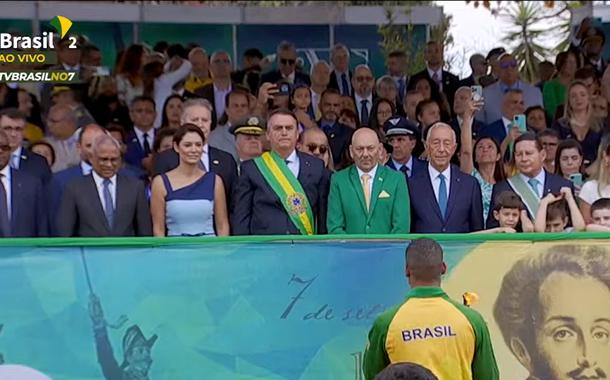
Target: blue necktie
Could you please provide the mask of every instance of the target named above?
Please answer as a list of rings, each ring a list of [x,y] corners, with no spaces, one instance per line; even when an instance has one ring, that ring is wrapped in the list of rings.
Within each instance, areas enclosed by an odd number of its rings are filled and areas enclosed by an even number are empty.
[[[402,104],[405,94],[405,82],[404,78],[400,78],[398,81],[398,86],[399,98]]]
[[[1,180],[4,176],[3,174],[0,174],[0,233],[2,237],[10,237],[11,233],[10,223],[8,213],[8,203],[6,190],[4,184]]]
[[[365,99],[364,98],[361,102],[361,106],[360,123],[361,126],[368,126],[369,116],[369,112],[367,104],[369,102]]]
[[[446,217],[446,213],[448,200],[447,190],[445,176],[441,174],[440,173],[438,177],[440,181],[439,188],[438,202],[441,213],[444,219]]]
[[[104,211],[105,216],[109,226],[112,230],[113,226],[114,214],[114,210],[113,201],[109,186],[110,186],[111,182],[109,179],[104,179],[103,184]]]
[[[342,90],[342,95],[350,96],[349,95],[349,86],[346,73],[342,73],[344,74],[341,74]]]
[[[409,169],[406,165],[404,165],[400,167],[399,171],[401,171],[405,176],[406,177],[410,176],[408,175]]]
[[[528,183],[533,190],[537,197],[540,198],[540,195],[538,191],[538,185],[539,181],[535,178],[532,178],[528,180]]]

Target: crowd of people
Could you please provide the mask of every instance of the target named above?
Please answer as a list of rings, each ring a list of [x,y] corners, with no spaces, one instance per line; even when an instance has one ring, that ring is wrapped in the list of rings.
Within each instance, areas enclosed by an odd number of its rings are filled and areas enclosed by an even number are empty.
[[[604,32],[585,18],[568,50],[557,55],[553,70],[543,61],[538,84],[522,81],[517,60],[502,47],[470,57],[471,75],[462,79],[444,69],[443,45],[432,40],[424,46],[425,70],[409,76],[409,51],[392,51],[387,58],[387,73],[375,75],[366,64],[350,65],[350,48],[340,43],[330,49],[330,63],[320,59],[305,71],[294,44],[284,41],[277,46],[275,66],[256,47],[245,51],[240,70],[234,70],[231,54],[220,50],[209,54],[202,46],[158,43],[152,49],[137,43],[118,53],[114,69],[103,71],[101,50],[81,37],[77,49],[69,49],[66,38],[56,44],[58,63],[48,69],[77,71],[79,83],[50,85],[1,83],[0,93],[0,234],[9,237],[64,236],[216,236],[237,235],[442,233],[610,231],[610,119],[609,115],[610,71],[601,55],[605,42]]]

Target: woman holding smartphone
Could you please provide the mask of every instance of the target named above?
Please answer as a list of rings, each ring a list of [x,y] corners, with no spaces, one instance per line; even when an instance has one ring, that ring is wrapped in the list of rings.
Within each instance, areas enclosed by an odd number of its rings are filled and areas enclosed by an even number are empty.
[[[584,181],[583,153],[582,148],[579,142],[573,139],[569,139],[561,142],[558,146],[555,158],[555,166],[556,174],[561,176],[571,181],[574,185],[575,190],[574,192],[577,197],[583,185]]]

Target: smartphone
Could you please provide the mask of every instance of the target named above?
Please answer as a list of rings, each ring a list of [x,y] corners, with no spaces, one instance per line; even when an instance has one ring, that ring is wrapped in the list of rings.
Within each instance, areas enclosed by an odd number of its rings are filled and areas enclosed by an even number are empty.
[[[582,187],[583,183],[583,175],[580,173],[574,173],[569,176],[569,180],[573,183],[575,187]]]
[[[526,120],[526,116],[523,114],[519,114],[514,116],[513,121],[513,125],[516,125],[522,133],[525,133],[527,130]]]
[[[474,101],[478,101],[482,99],[483,95],[482,90],[483,92],[482,86],[478,85],[473,85],[472,87],[471,85],[472,99]]]
[[[93,75],[100,76],[110,76],[110,71],[109,67],[101,66],[97,66],[99,67],[95,67],[95,74]]]

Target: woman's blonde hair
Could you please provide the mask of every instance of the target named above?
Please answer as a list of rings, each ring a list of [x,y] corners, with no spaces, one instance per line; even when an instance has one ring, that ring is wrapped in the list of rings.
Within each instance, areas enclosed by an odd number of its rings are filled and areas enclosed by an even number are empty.
[[[610,156],[610,135],[606,135],[602,137],[600,144],[598,148],[597,158],[593,165],[594,165],[594,173],[593,177],[598,181],[598,191],[601,196],[602,191],[606,186],[610,185],[610,168],[604,164],[604,156]]]
[[[588,102],[587,112],[589,116],[587,123],[589,129],[595,132],[599,132],[601,128],[601,121],[594,117],[592,110],[592,98],[589,93],[587,86],[583,81],[579,80],[574,80],[569,86],[566,91],[566,96],[564,113],[564,117],[568,123],[574,116],[574,115],[570,101],[570,93],[573,88],[577,86],[581,86],[585,89],[587,94]]]

